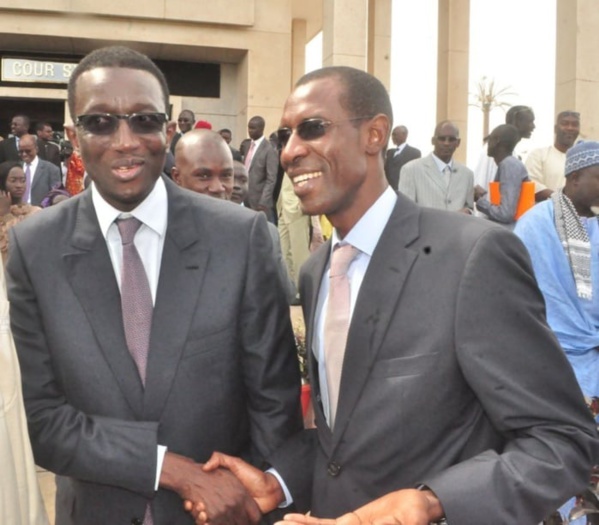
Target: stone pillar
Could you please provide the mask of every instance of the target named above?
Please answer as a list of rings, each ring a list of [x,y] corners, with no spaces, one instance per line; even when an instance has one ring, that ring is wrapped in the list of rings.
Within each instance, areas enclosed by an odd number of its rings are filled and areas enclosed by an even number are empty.
[[[384,84],[388,91],[390,90],[391,58],[392,0],[369,0],[368,31],[368,72],[375,76]]]
[[[305,61],[307,38],[307,25],[305,20],[301,19],[294,19],[292,22],[292,66],[291,84],[290,88],[292,88],[299,79],[305,72]]]
[[[357,68],[363,70],[367,70],[368,44],[367,32],[368,28],[368,12],[369,0],[323,0],[323,66],[343,65]]]
[[[455,159],[461,162],[465,162],[467,149],[468,92],[469,84],[469,34],[470,0],[439,0],[438,27],[438,67],[437,90],[437,122],[448,119],[456,123],[460,130],[461,145],[456,152]]]
[[[556,65],[555,113],[569,109],[581,112],[581,129],[580,138],[599,139],[599,106],[597,102],[597,93],[599,89],[599,63],[597,59],[597,49],[599,49],[599,13],[596,0],[557,0]]]

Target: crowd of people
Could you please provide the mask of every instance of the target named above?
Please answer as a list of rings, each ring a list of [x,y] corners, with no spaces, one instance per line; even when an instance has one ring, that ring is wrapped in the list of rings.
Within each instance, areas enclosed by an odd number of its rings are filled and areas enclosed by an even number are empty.
[[[14,418],[0,428],[1,484],[18,484],[20,498],[0,511],[3,523],[47,523],[31,471],[34,462],[56,474],[56,523],[62,525],[162,525],[236,525],[279,522],[285,525],[450,524],[538,524],[571,498],[584,493],[599,455],[599,442],[592,407],[598,404],[599,295],[599,142],[577,143],[581,117],[572,110],[558,114],[554,146],[518,159],[517,143],[534,129],[534,112],[517,105],[487,139],[485,164],[476,173],[452,159],[460,143],[459,128],[448,120],[436,125],[429,156],[407,144],[408,128],[393,125],[393,110],[385,88],[373,75],[348,67],[327,67],[302,76],[285,102],[276,134],[265,138],[265,119],[254,115],[248,122],[248,138],[234,149],[230,129],[217,131],[186,108],[173,123],[168,118],[169,90],[163,74],[148,57],[123,46],[93,50],[73,71],[67,91],[72,123],[65,128],[77,166],[77,186],[39,152],[51,150],[50,135],[29,136],[29,118],[15,116],[10,138],[0,143],[0,201],[10,319],[5,311],[2,355],[11,373],[1,394],[17,390]],[[315,424],[304,427],[299,398],[300,377],[288,305],[302,302]],[[533,179],[535,205],[518,217],[524,185]],[[19,159],[7,157],[14,145]]]

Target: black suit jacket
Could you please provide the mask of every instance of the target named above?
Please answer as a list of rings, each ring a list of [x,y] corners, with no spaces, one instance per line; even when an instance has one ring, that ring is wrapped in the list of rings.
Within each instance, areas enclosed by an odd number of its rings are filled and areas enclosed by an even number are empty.
[[[0,162],[9,161],[21,161],[16,144],[16,139],[14,136],[3,140],[0,144]]]
[[[407,143],[399,155],[394,155],[398,148],[393,148],[387,151],[385,163],[385,175],[391,187],[397,192],[401,168],[408,162],[421,157],[421,153],[419,149],[410,146]]]
[[[495,524],[535,524],[588,483],[589,472],[597,453],[596,429],[564,353],[546,323],[543,304],[524,246],[510,231],[460,214],[420,207],[401,195],[374,251],[360,289],[349,329],[334,430],[328,428],[320,401],[317,363],[310,352],[310,369],[317,430],[301,432],[270,459],[286,482],[301,512],[311,508],[315,517],[337,517],[391,491],[425,484],[441,499],[449,523],[475,525],[489,521]],[[307,326],[306,342],[313,346],[319,289],[331,249],[329,240],[302,268],[300,289]]]
[[[184,511],[179,497],[173,492],[155,489],[157,444],[198,461],[206,461],[214,450],[220,450],[258,462],[302,426],[299,404],[299,377],[288,307],[278,279],[272,244],[264,216],[236,205],[184,190],[165,179],[168,195],[168,220],[153,316],[145,389],[126,346],[119,290],[105,240],[100,230],[89,190],[43,212],[42,220],[32,218],[11,229],[10,252],[7,268],[12,327],[21,367],[25,402],[35,462],[57,474],[57,523],[69,525],[130,524],[133,517],[142,518],[147,502],[151,502],[155,524],[192,525],[192,517]]]
[[[38,156],[42,159],[50,162],[60,168],[61,166],[60,150],[59,146],[54,143],[37,138]]]

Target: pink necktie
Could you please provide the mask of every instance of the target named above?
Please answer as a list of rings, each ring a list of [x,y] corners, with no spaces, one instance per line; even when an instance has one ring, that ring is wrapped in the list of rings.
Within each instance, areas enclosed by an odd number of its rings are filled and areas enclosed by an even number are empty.
[[[122,245],[121,292],[122,315],[126,340],[129,351],[135,362],[142,382],[145,387],[146,372],[153,308],[151,291],[142,261],[134,243],[134,236],[143,223],[134,217],[123,219],[117,219],[116,223],[120,233]],[[149,502],[145,512],[143,525],[153,525],[153,519]]]
[[[30,202],[31,177],[31,175],[30,164],[26,164],[25,174],[26,184],[25,192],[23,196],[22,200],[25,204]]]
[[[327,378],[329,405],[329,427],[333,429],[337,407],[342,369],[349,327],[350,315],[350,285],[347,272],[351,263],[359,253],[358,249],[348,244],[337,246],[332,253],[329,277],[329,287],[328,302],[324,327],[324,350]]]
[[[255,143],[252,139],[250,147],[246,155],[244,164],[245,164],[246,169],[250,170],[249,169],[253,155],[255,146]]]

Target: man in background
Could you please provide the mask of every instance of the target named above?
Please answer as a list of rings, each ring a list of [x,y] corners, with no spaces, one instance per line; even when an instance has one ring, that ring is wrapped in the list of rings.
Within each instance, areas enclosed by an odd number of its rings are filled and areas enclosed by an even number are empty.
[[[8,138],[0,143],[0,163],[8,160],[15,161],[19,161],[20,159],[18,147],[21,137],[29,133],[30,121],[28,116],[20,114],[13,117],[10,125],[11,137]]]
[[[193,129],[195,122],[195,115],[193,111],[187,109],[183,109],[180,113],[177,120],[177,123],[180,131],[175,133],[171,141],[170,148],[172,154],[174,155],[176,145],[179,139],[186,133]]]
[[[35,126],[37,138],[37,142],[38,154],[41,159],[50,162],[60,168],[61,164],[60,148],[54,141],[52,125],[47,122],[40,121]]]
[[[419,205],[434,208],[471,214],[473,207],[473,174],[470,169],[454,160],[453,156],[461,142],[457,126],[452,121],[442,121],[436,127],[431,141],[434,148],[433,152],[426,157],[409,162],[402,169],[402,174],[399,182],[398,191],[404,194]]]
[[[568,110],[558,114],[554,128],[555,137],[553,145],[532,150],[527,157],[525,164],[531,180],[535,182],[535,201],[540,202],[550,197],[553,192],[563,187],[566,180],[564,173],[566,158],[566,153],[574,144],[580,132],[580,113]]]
[[[27,134],[20,137],[18,150],[22,162],[26,178],[26,187],[25,194],[22,199],[24,203],[28,203],[35,206],[40,206],[41,202],[54,187],[62,182],[62,176],[60,168],[48,161],[41,159],[38,154],[37,138],[32,135]]]
[[[407,127],[403,125],[399,125],[394,128],[391,137],[393,143],[396,147],[388,150],[386,154],[385,169],[385,173],[390,186],[397,191],[400,175],[401,168],[408,162],[420,158],[421,154],[420,150],[407,144],[408,131]]]

